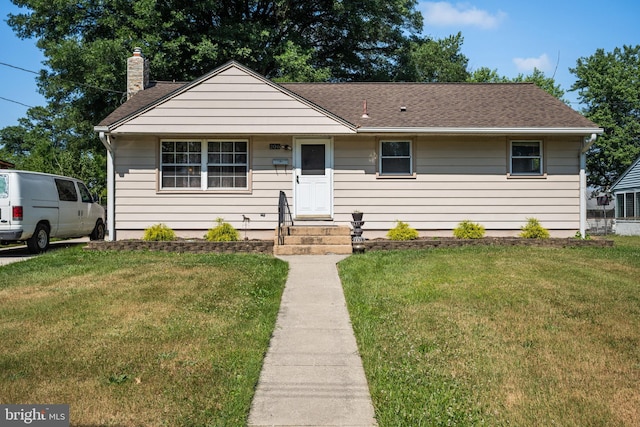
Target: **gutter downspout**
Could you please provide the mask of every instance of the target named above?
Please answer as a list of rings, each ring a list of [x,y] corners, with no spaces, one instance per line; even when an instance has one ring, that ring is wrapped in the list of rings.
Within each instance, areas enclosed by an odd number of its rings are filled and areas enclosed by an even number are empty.
[[[580,168],[579,177],[580,199],[579,215],[580,219],[579,231],[582,238],[586,238],[587,214],[587,198],[586,191],[587,187],[586,180],[586,153],[596,140],[597,136],[594,132],[589,138],[590,139],[585,138],[580,154]]]
[[[114,181],[115,177],[114,170],[114,150],[110,139],[110,135],[105,133],[104,131],[99,131],[99,138],[107,150],[107,228],[108,232],[105,237],[105,240],[110,241],[116,241],[115,224],[115,188]]]

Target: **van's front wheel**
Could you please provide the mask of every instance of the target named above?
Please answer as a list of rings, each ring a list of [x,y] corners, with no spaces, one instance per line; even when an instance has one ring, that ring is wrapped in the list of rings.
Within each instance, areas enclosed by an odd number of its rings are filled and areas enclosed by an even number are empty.
[[[48,227],[44,224],[40,223],[36,227],[34,234],[27,240],[27,245],[30,252],[36,254],[44,252],[48,249],[50,241],[49,231]]]
[[[104,240],[105,236],[105,225],[103,221],[102,220],[98,220],[92,232],[89,237],[90,237],[90,240]]]

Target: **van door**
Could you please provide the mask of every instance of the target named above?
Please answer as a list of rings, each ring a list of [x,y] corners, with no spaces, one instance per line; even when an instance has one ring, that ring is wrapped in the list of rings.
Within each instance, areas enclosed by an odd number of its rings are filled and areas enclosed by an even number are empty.
[[[74,181],[60,178],[55,178],[55,182],[59,198],[59,224],[57,236],[53,237],[63,237],[78,236],[78,227],[81,227],[81,217],[82,213],[78,201],[78,193]]]
[[[81,210],[82,230],[81,236],[90,234],[92,232],[98,218],[101,216],[94,201],[89,191],[82,182],[76,182],[80,196],[80,202],[79,209]]]

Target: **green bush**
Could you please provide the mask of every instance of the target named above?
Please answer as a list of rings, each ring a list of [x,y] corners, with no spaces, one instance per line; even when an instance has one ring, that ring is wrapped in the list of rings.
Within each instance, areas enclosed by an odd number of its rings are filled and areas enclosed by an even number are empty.
[[[484,237],[485,233],[485,229],[482,225],[472,222],[468,220],[464,220],[458,224],[458,225],[453,231],[454,237],[461,239],[479,239]]]
[[[548,230],[541,226],[540,222],[534,218],[528,218],[527,221],[528,221],[526,225],[521,227],[520,237],[531,239],[545,239],[550,237],[550,234]]]
[[[223,218],[216,218],[217,225],[215,228],[209,229],[204,238],[208,241],[220,242],[231,241],[239,241],[240,237],[239,232],[232,226],[228,223],[223,222]]]
[[[408,224],[401,221],[395,221],[397,222],[396,226],[388,231],[387,236],[390,240],[413,240],[419,237],[418,231],[408,226]]]
[[[144,230],[143,240],[148,241],[171,241],[176,240],[176,236],[174,231],[170,228],[164,224],[160,223],[152,226]]]

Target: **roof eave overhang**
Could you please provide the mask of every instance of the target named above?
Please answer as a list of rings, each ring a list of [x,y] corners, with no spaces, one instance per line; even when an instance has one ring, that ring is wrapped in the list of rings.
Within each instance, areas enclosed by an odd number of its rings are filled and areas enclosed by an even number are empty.
[[[360,134],[370,133],[383,134],[430,134],[471,135],[558,135],[588,135],[605,133],[602,128],[565,127],[551,128],[518,128],[500,127],[496,128],[480,127],[470,127],[466,128],[454,127],[361,127],[356,130]]]

